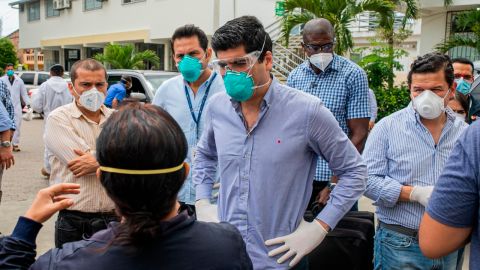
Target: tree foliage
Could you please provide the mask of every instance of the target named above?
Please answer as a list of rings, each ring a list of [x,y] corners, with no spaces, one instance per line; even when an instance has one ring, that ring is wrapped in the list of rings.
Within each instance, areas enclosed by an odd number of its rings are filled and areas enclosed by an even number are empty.
[[[110,44],[105,47],[103,54],[97,54],[93,57],[98,61],[109,64],[112,69],[144,69],[146,62],[149,62],[155,66],[158,66],[160,62],[159,58],[154,51],[150,50],[146,50],[141,52],[136,52],[133,44],[119,45],[121,44]]]
[[[287,45],[290,32],[294,27],[300,24],[304,24],[314,18],[324,18],[330,21],[334,28],[336,39],[336,43],[335,52],[342,55],[353,48],[353,42],[351,30],[349,28],[350,24],[355,20],[356,16],[365,11],[371,11],[377,13],[381,24],[391,19],[394,15],[394,5],[392,0],[333,0],[285,0],[285,15],[283,16],[282,29],[283,36]]]
[[[6,64],[11,63],[15,65],[18,61],[15,48],[13,44],[10,39],[6,38],[1,38],[0,41],[0,68],[5,68]]]
[[[448,52],[451,49],[461,46],[465,46],[475,48],[478,54],[480,54],[480,10],[472,10],[459,14],[455,21],[455,26],[456,30],[464,33],[457,33],[453,35],[449,38],[436,46],[436,49],[444,53]]]

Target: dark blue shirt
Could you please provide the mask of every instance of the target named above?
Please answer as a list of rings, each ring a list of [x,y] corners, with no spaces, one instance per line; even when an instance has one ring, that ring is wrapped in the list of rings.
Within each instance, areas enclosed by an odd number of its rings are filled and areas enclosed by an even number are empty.
[[[253,269],[251,261],[247,254],[245,246],[240,234],[232,225],[225,223],[206,223],[196,221],[194,216],[190,216],[184,211],[175,217],[160,224],[162,236],[152,240],[150,246],[145,246],[139,253],[127,247],[118,245],[110,245],[119,229],[119,223],[114,222],[110,223],[108,229],[96,233],[90,239],[64,244],[61,249],[53,249],[42,255],[35,262],[35,239],[42,225],[21,216],[11,236],[0,238],[0,269],[29,269],[33,270],[42,269],[115,269],[119,270],[142,269],[217,269],[248,270]]]
[[[428,205],[427,211],[430,216],[437,221],[448,226],[460,228],[472,227],[471,251],[470,260],[470,269],[480,269],[480,241],[479,216],[480,178],[480,122],[477,121],[468,128],[458,140],[447,162],[444,170],[437,182]]]
[[[112,107],[112,103],[115,98],[117,99],[118,103],[119,103],[125,98],[126,94],[126,89],[124,84],[120,82],[118,83],[113,85],[108,89],[106,98],[104,104],[109,107]]]

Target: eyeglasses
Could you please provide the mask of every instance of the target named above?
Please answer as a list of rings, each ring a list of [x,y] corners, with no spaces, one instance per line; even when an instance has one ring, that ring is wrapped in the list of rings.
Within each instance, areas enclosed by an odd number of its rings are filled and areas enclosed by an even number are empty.
[[[301,44],[305,49],[310,51],[313,52],[331,52],[333,48],[334,44],[334,42],[327,43],[322,45],[314,44],[306,44],[302,42],[301,43]]]
[[[454,74],[454,78],[457,79],[463,78],[463,79],[467,81],[470,81],[474,78],[470,75]]]
[[[226,70],[230,70],[238,72],[244,72],[251,68],[256,62],[261,55],[261,51],[254,51],[243,56],[241,57],[236,57],[225,59],[220,59],[212,61],[211,65],[212,65],[213,69],[221,74],[225,74]]]

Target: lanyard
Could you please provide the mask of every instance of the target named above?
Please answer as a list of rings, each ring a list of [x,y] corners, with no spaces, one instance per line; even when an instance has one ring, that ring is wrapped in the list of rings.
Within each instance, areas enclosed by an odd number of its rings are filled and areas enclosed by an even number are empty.
[[[214,73],[211,80],[206,88],[205,94],[202,100],[199,111],[198,116],[197,118],[195,115],[188,89],[186,85],[185,86],[185,92],[187,99],[192,118],[196,125],[196,138],[198,142],[199,136],[199,124],[200,120],[209,92],[211,86],[217,74],[215,73]]]

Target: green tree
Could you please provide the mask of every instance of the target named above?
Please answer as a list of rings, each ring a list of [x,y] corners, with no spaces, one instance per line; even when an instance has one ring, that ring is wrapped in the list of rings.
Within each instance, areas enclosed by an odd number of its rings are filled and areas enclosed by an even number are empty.
[[[353,48],[353,41],[351,32],[349,28],[350,24],[354,21],[357,15],[365,11],[372,11],[379,15],[380,23],[387,24],[386,20],[393,18],[395,6],[391,0],[363,0],[359,1],[355,0],[285,0],[285,14],[283,17],[282,30],[283,36],[287,45],[291,29],[300,24],[303,24],[314,18],[324,18],[330,21],[333,25],[336,37],[336,42],[335,53],[342,55]]]
[[[395,67],[394,58],[395,60],[395,47],[403,42],[407,37],[411,35],[411,31],[406,29],[407,23],[412,20],[417,18],[418,14],[418,9],[417,0],[392,0],[392,4],[393,4],[399,9],[403,9],[404,13],[401,23],[399,27],[396,24],[396,20],[395,16],[385,16],[380,20],[378,32],[380,36],[388,46],[386,47],[388,56],[387,60],[388,60],[386,68],[393,74]],[[394,82],[394,76],[389,76],[387,81],[388,85],[388,89],[392,89]]]
[[[480,10],[472,10],[459,14],[455,22],[456,30],[464,33],[458,33],[453,35],[449,38],[436,46],[436,49],[444,53],[448,52],[449,50],[459,46],[465,46],[475,48],[478,54],[480,54]]]
[[[150,50],[146,50],[141,52],[136,52],[133,44],[122,45],[118,44],[110,44],[105,47],[103,54],[96,54],[93,58],[101,62],[109,64],[112,69],[143,69],[145,66],[145,62],[149,62],[155,66],[158,66],[160,62],[159,58],[154,51]]]
[[[18,61],[16,54],[16,51],[14,46],[10,39],[6,38],[1,38],[0,41],[0,68],[4,68],[8,63],[16,64]]]

